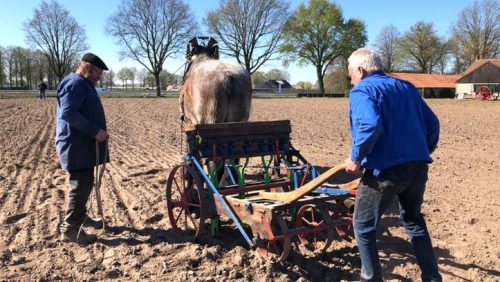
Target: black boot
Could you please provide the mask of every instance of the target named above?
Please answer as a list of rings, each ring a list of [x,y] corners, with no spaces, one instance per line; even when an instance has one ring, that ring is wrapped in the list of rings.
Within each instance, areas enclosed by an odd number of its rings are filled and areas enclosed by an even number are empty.
[[[61,238],[63,241],[70,242],[75,242],[79,244],[80,245],[88,245],[93,243],[97,240],[97,236],[96,236],[92,234],[87,234],[82,230],[79,232],[78,228],[74,228],[64,233],[63,232]]]
[[[90,217],[88,217],[84,220],[83,225],[83,226],[87,227],[91,227],[95,229],[103,229],[104,227],[104,223],[102,219],[94,219]]]

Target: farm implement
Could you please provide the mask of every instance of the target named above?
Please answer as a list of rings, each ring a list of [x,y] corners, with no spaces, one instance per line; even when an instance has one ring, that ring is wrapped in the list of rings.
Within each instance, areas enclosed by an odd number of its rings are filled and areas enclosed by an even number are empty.
[[[181,164],[173,168],[167,180],[166,194],[168,215],[172,228],[179,234],[196,239],[209,231],[212,235],[217,236],[221,220],[231,220],[249,246],[259,248],[263,254],[281,261],[285,260],[291,251],[292,243],[297,243],[300,249],[308,252],[328,249],[335,240],[350,239],[351,235],[355,191],[360,178],[346,177],[343,165],[338,165],[320,174],[291,144],[291,129],[290,120],[277,121],[206,124],[190,126],[184,130],[188,148]]]
[[[498,90],[498,84],[497,87],[497,91],[495,92],[491,90],[495,88],[495,85],[493,85],[492,88],[491,88],[487,86],[481,86],[476,89],[475,93],[475,97],[479,100],[486,100],[488,101],[493,100],[497,100],[499,97],[500,96]]]

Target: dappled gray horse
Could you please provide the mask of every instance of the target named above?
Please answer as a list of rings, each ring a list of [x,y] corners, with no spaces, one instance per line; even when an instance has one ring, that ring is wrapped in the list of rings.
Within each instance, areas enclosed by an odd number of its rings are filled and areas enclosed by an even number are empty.
[[[190,64],[185,74],[184,83],[181,90],[180,101],[181,110],[185,122],[189,124],[202,124],[232,122],[243,122],[248,121],[250,113],[252,90],[250,75],[247,70],[240,65],[235,63],[220,61],[209,54],[204,52],[200,52],[192,56]]]

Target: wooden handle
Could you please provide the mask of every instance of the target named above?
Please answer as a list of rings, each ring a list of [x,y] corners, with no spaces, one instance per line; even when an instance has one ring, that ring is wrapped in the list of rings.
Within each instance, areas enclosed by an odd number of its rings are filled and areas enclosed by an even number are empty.
[[[289,192],[260,192],[259,197],[263,199],[273,200],[280,201],[287,203],[291,203],[299,199],[308,193],[317,188],[327,181],[327,180],[340,171],[345,170],[347,164],[340,164],[331,168],[314,179],[304,185],[293,191]]]
[[[338,187],[339,189],[354,190],[358,188],[361,178],[361,177],[350,182],[343,184],[339,184]]]

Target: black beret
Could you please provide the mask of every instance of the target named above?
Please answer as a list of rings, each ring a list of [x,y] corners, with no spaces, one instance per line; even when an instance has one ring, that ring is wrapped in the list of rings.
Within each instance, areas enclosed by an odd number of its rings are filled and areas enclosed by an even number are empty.
[[[84,54],[81,60],[92,64],[93,65],[107,71],[108,69],[108,68],[104,62],[96,55],[92,53],[87,53],[85,54]]]

